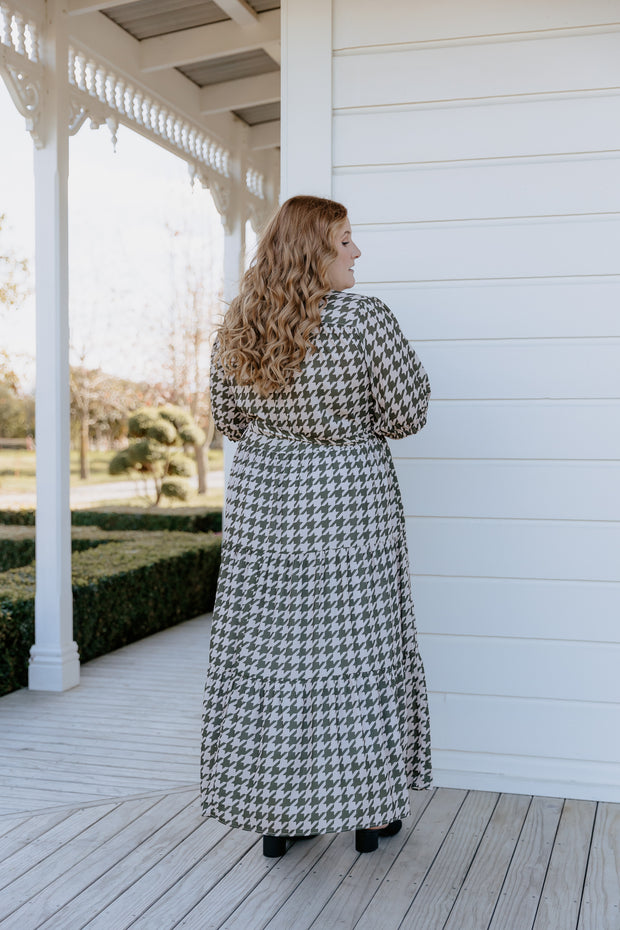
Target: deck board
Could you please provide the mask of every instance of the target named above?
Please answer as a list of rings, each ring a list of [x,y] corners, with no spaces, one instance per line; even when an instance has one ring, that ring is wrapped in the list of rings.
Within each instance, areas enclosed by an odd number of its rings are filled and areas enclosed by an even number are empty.
[[[441,788],[412,794],[412,813],[396,837],[380,840],[380,851],[366,856],[355,853],[353,833],[334,834],[294,844],[283,860],[264,859],[259,836],[201,817],[198,793],[200,722],[209,628],[208,618],[198,618],[84,665],[80,687],[60,695],[19,691],[0,700],[0,930],[182,930],[452,930],[620,930],[620,805]]]

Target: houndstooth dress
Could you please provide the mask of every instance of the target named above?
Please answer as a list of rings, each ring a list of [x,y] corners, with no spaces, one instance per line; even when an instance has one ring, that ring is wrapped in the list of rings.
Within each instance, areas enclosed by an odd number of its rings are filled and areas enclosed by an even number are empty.
[[[430,389],[427,375],[390,310],[378,299],[332,290],[322,311],[316,353],[308,353],[298,376],[288,390],[263,399],[249,387],[238,387],[214,364],[211,375],[212,404],[216,425],[237,444],[226,493],[226,520],[205,690],[201,780],[203,814],[234,827],[275,835],[308,835],[381,825],[409,814],[409,790],[431,786],[429,723],[424,673],[416,642],[402,501],[386,437],[400,438],[424,426]]]

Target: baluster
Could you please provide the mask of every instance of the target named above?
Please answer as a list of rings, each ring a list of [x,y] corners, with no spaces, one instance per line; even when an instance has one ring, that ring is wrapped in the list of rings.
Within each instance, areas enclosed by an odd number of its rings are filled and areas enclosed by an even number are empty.
[[[21,55],[25,56],[26,52],[25,47],[25,22],[23,17],[18,13],[13,13],[13,27],[12,31],[13,35],[13,45],[16,52]]]

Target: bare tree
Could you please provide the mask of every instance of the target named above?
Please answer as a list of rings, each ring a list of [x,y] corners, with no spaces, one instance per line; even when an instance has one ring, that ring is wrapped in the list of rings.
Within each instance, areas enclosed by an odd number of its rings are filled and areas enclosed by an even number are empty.
[[[6,218],[5,214],[0,214],[0,309],[18,308],[30,291],[28,260],[18,258],[10,247],[5,243],[6,227]]]
[[[204,443],[194,446],[198,480],[198,494],[206,493],[208,486],[208,449],[213,439],[215,428],[211,414],[208,376],[212,337],[221,308],[222,295],[212,250],[201,239],[193,241],[188,231],[169,229],[171,240],[171,254],[172,299],[166,336],[166,356],[164,365],[169,381],[169,392],[166,401],[189,409],[195,421],[201,428],[205,437]]]

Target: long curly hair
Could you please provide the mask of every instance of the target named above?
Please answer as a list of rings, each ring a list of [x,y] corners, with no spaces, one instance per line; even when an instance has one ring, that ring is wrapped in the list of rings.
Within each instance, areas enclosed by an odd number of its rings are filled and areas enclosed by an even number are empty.
[[[294,196],[281,206],[260,237],[254,260],[242,279],[238,295],[231,303],[217,332],[216,356],[226,374],[232,376],[238,385],[251,385],[260,395],[265,397],[290,385],[309,351],[316,351],[314,339],[320,325],[322,303],[331,288],[328,279],[328,268],[337,256],[336,241],[337,228],[347,217],[346,207],[334,201],[312,196]]]

